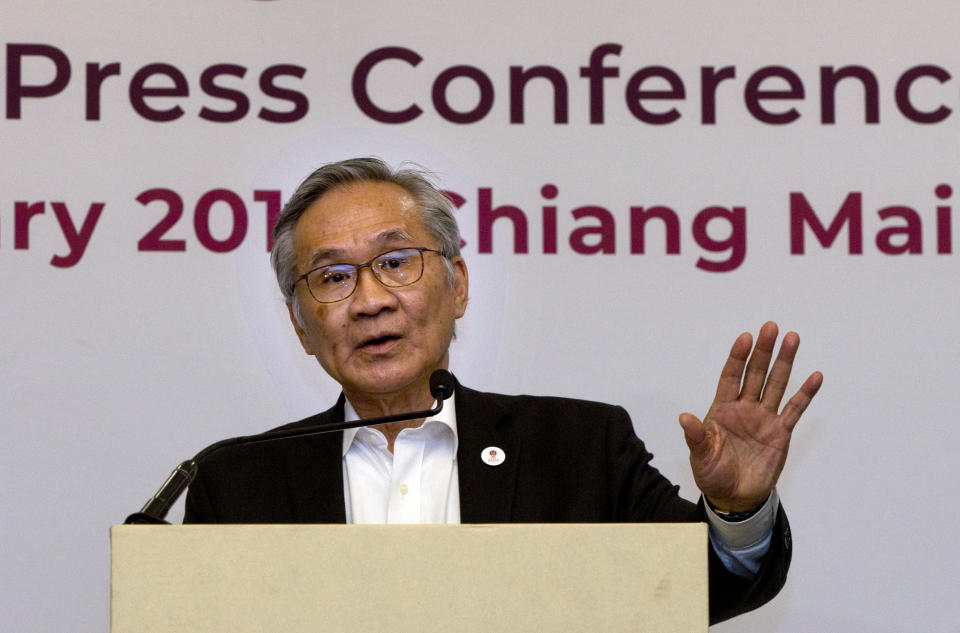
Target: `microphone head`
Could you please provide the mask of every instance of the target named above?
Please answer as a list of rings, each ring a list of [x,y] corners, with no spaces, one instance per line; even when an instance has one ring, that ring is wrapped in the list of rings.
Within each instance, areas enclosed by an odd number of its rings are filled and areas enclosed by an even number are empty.
[[[437,400],[441,401],[450,397],[453,393],[455,380],[453,376],[449,371],[442,369],[437,369],[431,375],[429,381],[431,395]]]

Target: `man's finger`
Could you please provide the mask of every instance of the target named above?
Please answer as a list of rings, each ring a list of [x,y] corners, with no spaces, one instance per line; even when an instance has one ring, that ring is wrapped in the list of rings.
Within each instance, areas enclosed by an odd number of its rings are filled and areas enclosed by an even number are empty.
[[[722,370],[716,393],[716,401],[721,402],[731,402],[737,400],[739,396],[742,377],[752,342],[752,336],[744,331],[735,341]]]
[[[706,441],[706,432],[700,420],[692,414],[688,413],[682,413],[679,418],[679,422],[684,432],[686,442],[690,450],[692,455],[699,455],[707,451]]]
[[[786,404],[780,417],[787,430],[792,432],[801,416],[816,394],[821,386],[823,381],[823,375],[818,371],[810,375],[798,391]]]
[[[769,320],[761,328],[748,364],[747,364],[741,392],[742,396],[752,401],[759,401],[775,345],[778,334],[778,326]]]
[[[778,411],[790,377],[795,356],[800,342],[799,337],[795,332],[788,332],[783,339],[779,352],[767,379],[760,404],[774,413]]]

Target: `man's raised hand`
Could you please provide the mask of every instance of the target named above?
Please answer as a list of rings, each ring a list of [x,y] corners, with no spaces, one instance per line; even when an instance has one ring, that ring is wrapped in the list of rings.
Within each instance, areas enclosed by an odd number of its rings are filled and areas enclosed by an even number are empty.
[[[696,484],[713,506],[726,512],[751,511],[763,504],[773,489],[785,463],[792,431],[822,383],[823,377],[819,371],[811,374],[780,412],[780,405],[786,389],[800,337],[794,332],[787,332],[771,368],[770,364],[778,334],[777,324],[769,321],[762,326],[751,355],[752,336],[745,332],[736,339],[722,371],[714,401],[702,422],[690,413],[681,413],[680,420],[690,452],[690,460]]]

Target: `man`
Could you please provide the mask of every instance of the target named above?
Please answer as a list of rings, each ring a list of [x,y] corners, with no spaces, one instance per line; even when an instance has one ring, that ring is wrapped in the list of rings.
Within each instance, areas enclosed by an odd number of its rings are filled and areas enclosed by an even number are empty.
[[[213,453],[202,463],[188,497],[185,521],[218,522],[490,523],[505,522],[708,521],[710,525],[710,618],[712,623],[753,608],[772,598],[783,584],[791,553],[789,529],[774,488],[785,459],[792,429],[822,383],[822,375],[814,372],[778,414],[799,341],[796,333],[787,333],[771,368],[778,327],[771,322],[762,326],[751,356],[751,335],[737,337],[722,373],[716,397],[703,422],[686,412],[679,420],[690,448],[690,463],[704,500],[695,505],[678,497],[677,489],[649,464],[651,458],[622,408],[577,400],[486,394],[459,385],[439,416],[287,441],[244,445]],[[468,268],[459,253],[459,234],[449,201],[417,170],[394,171],[377,159],[354,159],[321,167],[303,182],[277,219],[272,259],[294,328],[302,345],[344,389],[333,409],[288,426],[292,427],[429,409],[432,404],[428,383],[431,372],[448,366],[455,321],[465,313],[468,297]]]

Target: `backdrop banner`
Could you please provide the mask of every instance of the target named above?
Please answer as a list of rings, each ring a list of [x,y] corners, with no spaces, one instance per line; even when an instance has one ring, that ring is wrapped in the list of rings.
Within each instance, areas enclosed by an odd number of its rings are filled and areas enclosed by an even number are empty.
[[[301,180],[321,163],[375,154],[395,166],[410,160],[433,171],[457,205],[472,295],[451,352],[452,369],[463,384],[488,391],[579,397],[623,405],[655,457],[655,465],[696,499],[678,414],[705,414],[730,345],[739,333],[773,320],[802,337],[790,393],[814,370],[824,371],[824,387],[797,428],[778,490],[793,526],[795,551],[788,584],[771,605],[715,628],[718,632],[943,631],[956,628],[960,556],[949,544],[956,533],[957,426],[943,417],[960,409],[960,393],[951,377],[960,359],[957,331],[960,206],[960,15],[954,2],[572,2],[427,2],[264,0],[34,2],[7,0],[2,17],[0,231],[2,457],[0,603],[7,631],[96,633],[108,627],[109,527],[140,507],[176,464],[219,438],[263,431],[329,407],[340,391],[297,341],[268,261],[272,220]]]

